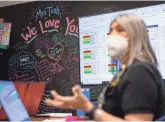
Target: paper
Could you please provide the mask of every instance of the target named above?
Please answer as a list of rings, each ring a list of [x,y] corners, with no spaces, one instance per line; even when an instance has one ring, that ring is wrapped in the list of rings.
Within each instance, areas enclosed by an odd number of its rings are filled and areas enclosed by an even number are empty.
[[[65,118],[63,119],[49,119],[51,120],[46,119],[43,121],[41,122],[65,122]]]
[[[72,113],[49,113],[47,114],[36,114],[36,116],[45,116],[56,117],[60,118],[63,117],[72,116]]]

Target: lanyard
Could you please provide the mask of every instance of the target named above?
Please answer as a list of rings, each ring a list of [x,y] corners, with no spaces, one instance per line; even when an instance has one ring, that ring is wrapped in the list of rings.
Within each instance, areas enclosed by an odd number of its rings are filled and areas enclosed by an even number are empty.
[[[124,73],[127,67],[126,64],[122,64],[122,68],[121,69],[116,75],[114,78],[114,80],[110,82],[110,86],[113,87],[115,87],[118,83],[119,82],[121,77]]]

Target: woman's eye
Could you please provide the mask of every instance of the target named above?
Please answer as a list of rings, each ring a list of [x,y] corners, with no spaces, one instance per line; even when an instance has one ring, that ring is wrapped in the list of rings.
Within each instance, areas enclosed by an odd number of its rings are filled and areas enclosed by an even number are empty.
[[[121,32],[126,31],[123,29],[125,28],[119,27],[115,29],[119,32]]]
[[[121,28],[117,29],[119,33],[120,32],[126,31],[124,29]]]

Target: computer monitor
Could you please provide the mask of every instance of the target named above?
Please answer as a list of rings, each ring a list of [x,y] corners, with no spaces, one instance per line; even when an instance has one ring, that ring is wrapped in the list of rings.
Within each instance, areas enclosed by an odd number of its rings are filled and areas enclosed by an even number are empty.
[[[117,68],[120,63],[119,61],[115,61],[115,64],[108,53],[107,48],[106,41],[108,37],[110,28],[110,24],[118,14],[127,13],[132,13],[139,16],[140,17],[145,21],[148,35],[149,35],[150,41],[154,51],[157,57],[159,65],[158,67],[162,75],[163,79],[165,78],[165,4],[160,4],[158,5],[151,6],[121,11],[97,15],[88,16],[79,18],[79,36],[80,58],[80,75],[81,83],[85,85],[96,84],[102,84],[110,81],[114,75],[114,74],[117,70]]]

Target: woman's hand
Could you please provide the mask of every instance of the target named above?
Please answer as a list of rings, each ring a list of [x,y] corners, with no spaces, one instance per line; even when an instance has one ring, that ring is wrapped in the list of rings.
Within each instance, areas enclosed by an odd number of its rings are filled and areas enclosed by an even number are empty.
[[[45,100],[45,103],[50,106],[53,106],[58,108],[73,109],[78,109],[82,110],[86,112],[88,112],[92,109],[93,105],[81,92],[81,88],[78,86],[74,86],[72,89],[72,91],[74,95],[75,96],[66,96],[68,97],[61,96],[55,91],[51,91],[52,97],[53,95],[54,100],[48,99]]]

